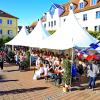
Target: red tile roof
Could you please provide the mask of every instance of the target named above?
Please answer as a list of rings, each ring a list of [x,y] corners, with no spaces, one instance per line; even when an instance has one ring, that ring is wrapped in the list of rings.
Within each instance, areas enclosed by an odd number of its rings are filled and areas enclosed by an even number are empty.
[[[85,7],[83,9],[79,9],[78,5],[79,7],[79,1],[81,0],[71,0],[71,2],[69,2],[73,4],[75,9],[74,10],[75,13],[77,13],[89,10],[100,7],[100,0],[97,0],[97,4],[95,5],[91,5],[91,0],[84,0],[85,4]],[[64,16],[68,15],[69,11],[69,5],[71,4],[68,3],[67,3],[63,5],[65,9],[65,11],[61,16],[61,17]]]
[[[37,24],[37,21],[34,22],[29,26],[32,27],[34,28]]]
[[[1,10],[0,11],[0,17],[4,17],[13,18],[19,19],[18,18],[5,12]]]

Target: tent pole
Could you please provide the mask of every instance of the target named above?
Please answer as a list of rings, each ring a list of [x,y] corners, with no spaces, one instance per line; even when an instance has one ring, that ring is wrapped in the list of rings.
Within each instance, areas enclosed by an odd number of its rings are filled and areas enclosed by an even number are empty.
[[[71,60],[72,58],[71,63],[71,74],[70,85],[72,85],[72,67],[74,59],[74,49],[73,46],[71,52],[72,50],[72,56]]]
[[[31,67],[31,47],[29,47],[30,55],[30,69]]]
[[[72,55],[71,58],[71,76],[70,83],[70,87],[72,84],[72,67],[74,59],[74,47],[72,47],[71,54]],[[72,42],[73,44],[73,40],[72,38]]]

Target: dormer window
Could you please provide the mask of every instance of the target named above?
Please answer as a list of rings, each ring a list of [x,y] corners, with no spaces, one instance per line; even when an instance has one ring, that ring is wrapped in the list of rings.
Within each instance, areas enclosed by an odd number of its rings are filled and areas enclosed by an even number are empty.
[[[84,2],[80,2],[82,3],[79,3],[79,9],[83,9],[84,7]]]
[[[70,10],[74,10],[74,6],[71,2],[70,6]]]
[[[91,0],[91,5],[96,5],[97,4],[97,0]]]

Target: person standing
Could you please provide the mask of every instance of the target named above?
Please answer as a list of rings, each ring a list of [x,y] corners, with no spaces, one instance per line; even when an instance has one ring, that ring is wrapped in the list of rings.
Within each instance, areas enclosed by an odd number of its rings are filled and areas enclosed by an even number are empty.
[[[18,51],[15,55],[15,60],[17,65],[19,65],[19,55]]]
[[[0,55],[0,65],[2,71],[3,69],[3,52],[1,50]]]
[[[93,60],[92,61],[88,66],[87,76],[89,77],[89,81],[88,84],[89,88],[94,90],[95,86],[96,78],[97,74],[99,74],[99,69],[97,65],[96,66],[96,62],[97,61]]]

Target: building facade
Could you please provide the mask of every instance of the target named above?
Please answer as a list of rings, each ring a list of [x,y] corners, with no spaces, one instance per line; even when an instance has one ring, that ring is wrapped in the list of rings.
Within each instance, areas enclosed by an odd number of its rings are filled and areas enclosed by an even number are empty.
[[[0,11],[0,37],[4,36],[13,37],[17,34],[18,30],[18,21],[17,23],[18,18],[7,13],[1,10]]]
[[[67,15],[68,15],[70,10],[73,10],[77,19],[79,23],[84,29],[94,31],[100,31],[100,0],[71,0],[71,1],[62,5],[53,4],[48,12],[44,14],[42,18],[44,27],[48,30],[56,30],[63,25],[64,22],[67,21]],[[65,11],[59,12],[61,11],[62,8]],[[59,13],[60,12],[60,15]]]

